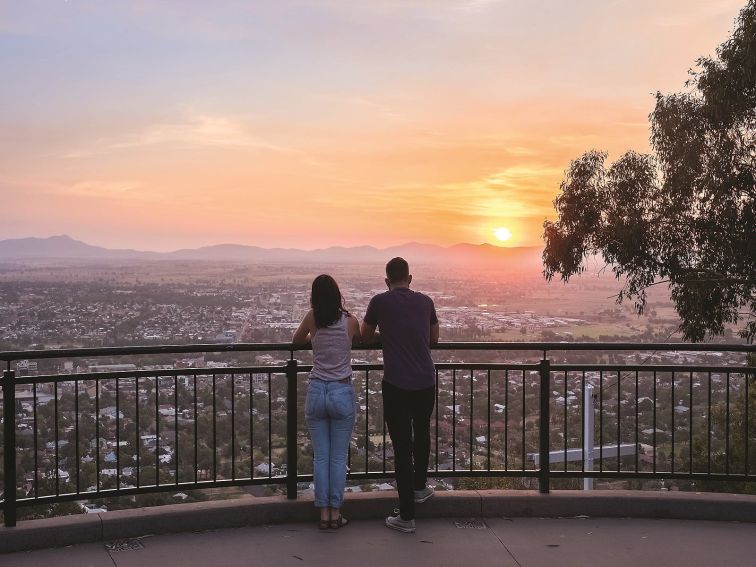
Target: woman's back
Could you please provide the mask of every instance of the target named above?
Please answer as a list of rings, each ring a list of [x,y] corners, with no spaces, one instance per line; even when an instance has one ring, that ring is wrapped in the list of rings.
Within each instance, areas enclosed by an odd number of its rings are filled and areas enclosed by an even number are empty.
[[[347,326],[348,316],[343,312],[337,321],[330,326],[318,328],[311,338],[313,357],[313,368],[309,377],[327,381],[341,380],[351,376],[351,340]]]

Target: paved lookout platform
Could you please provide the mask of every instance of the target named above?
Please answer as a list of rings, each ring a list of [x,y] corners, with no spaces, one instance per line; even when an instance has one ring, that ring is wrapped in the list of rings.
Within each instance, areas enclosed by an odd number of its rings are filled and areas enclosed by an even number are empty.
[[[343,513],[353,522],[343,530],[319,532],[313,523],[317,515],[310,499],[291,501],[279,497],[210,502],[108,512],[20,522],[16,528],[0,528],[0,565],[205,565],[299,564],[303,561],[325,564],[337,558],[339,564],[378,565],[390,560],[397,564],[460,565],[638,565],[674,564],[697,565],[756,565],[753,543],[756,532],[756,496],[701,493],[617,491],[555,491],[547,495],[529,491],[443,491],[418,508],[418,533],[400,534],[386,529],[381,521],[397,503],[395,492],[347,495]]]

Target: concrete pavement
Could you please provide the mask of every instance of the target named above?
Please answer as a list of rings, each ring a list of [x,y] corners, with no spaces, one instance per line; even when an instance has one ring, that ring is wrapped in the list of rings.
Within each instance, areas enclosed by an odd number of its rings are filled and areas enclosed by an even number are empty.
[[[0,565],[7,567],[134,567],[160,566],[205,567],[335,565],[367,567],[392,565],[486,567],[532,567],[637,566],[750,567],[756,565],[754,546],[756,524],[683,520],[614,518],[442,518],[419,520],[416,534],[403,534],[386,529],[380,520],[355,520],[341,530],[322,532],[312,522],[226,529],[194,533],[167,534],[144,537],[126,542],[122,551],[108,550],[102,542],[60,548],[0,555]]]

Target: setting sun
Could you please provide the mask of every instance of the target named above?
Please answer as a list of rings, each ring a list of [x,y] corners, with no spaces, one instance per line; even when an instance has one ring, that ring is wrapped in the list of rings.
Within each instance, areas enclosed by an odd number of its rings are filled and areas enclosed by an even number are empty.
[[[496,238],[500,241],[506,241],[510,239],[512,235],[511,231],[505,227],[500,227],[494,230]]]

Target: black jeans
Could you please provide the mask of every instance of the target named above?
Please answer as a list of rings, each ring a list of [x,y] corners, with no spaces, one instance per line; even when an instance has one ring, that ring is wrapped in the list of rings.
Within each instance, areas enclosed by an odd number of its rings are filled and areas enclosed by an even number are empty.
[[[396,479],[400,503],[400,515],[403,520],[413,520],[415,516],[414,490],[421,490],[426,486],[430,447],[430,419],[435,403],[435,387],[421,390],[403,390],[383,380],[382,391],[384,414],[394,451]]]

